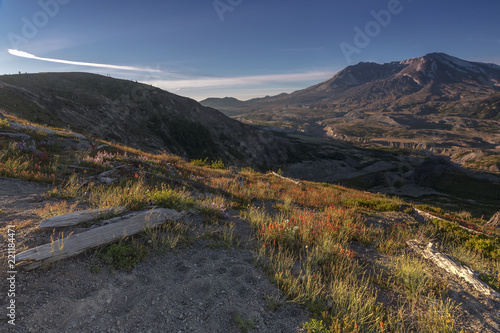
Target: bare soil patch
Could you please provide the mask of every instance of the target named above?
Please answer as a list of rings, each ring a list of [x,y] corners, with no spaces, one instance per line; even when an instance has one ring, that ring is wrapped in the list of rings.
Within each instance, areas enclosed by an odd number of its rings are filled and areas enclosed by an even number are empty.
[[[308,320],[307,310],[297,304],[287,303],[282,294],[254,264],[254,254],[248,246],[249,228],[245,221],[239,219],[237,211],[231,211],[229,221],[234,222],[242,243],[238,248],[221,246],[209,239],[198,238],[193,245],[160,255],[151,253],[130,272],[112,270],[105,266],[97,273],[91,273],[97,251],[92,251],[41,269],[30,271],[19,271],[17,275],[16,294],[17,315],[15,328],[8,325],[4,316],[0,325],[18,332],[242,332],[246,329],[258,332],[301,332],[302,323]],[[50,186],[2,178],[0,190],[0,202],[2,225],[25,223],[27,218],[34,229],[40,220],[35,210],[44,206],[42,198]],[[191,215],[184,218],[183,222],[190,226],[193,234],[200,233],[205,226],[200,216]],[[6,302],[5,283],[2,287],[2,305]],[[46,241],[46,236],[40,237],[35,243],[39,245]],[[19,238],[19,243],[26,243]]]

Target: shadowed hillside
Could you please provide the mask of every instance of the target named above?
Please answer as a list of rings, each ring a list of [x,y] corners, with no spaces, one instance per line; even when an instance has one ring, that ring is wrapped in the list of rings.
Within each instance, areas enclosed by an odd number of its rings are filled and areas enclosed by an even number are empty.
[[[220,159],[233,164],[244,163],[260,168],[266,168],[273,164],[286,162],[288,155],[288,146],[268,132],[257,129],[228,118],[216,110],[203,106],[191,99],[175,95],[154,87],[129,81],[85,73],[45,73],[0,76],[0,109],[5,113],[34,122],[77,130],[85,134],[111,140],[149,151],[159,151],[163,150],[193,159]]]

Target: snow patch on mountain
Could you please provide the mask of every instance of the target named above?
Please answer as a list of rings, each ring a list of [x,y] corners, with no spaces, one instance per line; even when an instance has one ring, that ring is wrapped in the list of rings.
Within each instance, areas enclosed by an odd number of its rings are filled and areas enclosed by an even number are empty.
[[[419,80],[417,79],[413,76],[409,74],[405,74],[407,73],[403,74],[402,75],[402,76],[407,77],[411,79],[416,83],[421,86],[424,84]]]

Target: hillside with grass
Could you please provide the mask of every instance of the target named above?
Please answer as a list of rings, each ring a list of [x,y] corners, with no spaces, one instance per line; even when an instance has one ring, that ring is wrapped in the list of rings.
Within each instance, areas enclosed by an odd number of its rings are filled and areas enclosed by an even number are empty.
[[[57,128],[64,130],[69,138],[77,131],[79,142],[66,141],[62,146],[71,145],[78,150],[92,149],[91,143],[98,139],[156,154],[164,152],[192,160],[201,160],[209,164],[213,162],[242,167],[249,166],[261,171],[282,169],[285,175],[320,182],[337,183],[370,191],[402,196],[415,197],[421,202],[438,202],[450,209],[464,209],[480,215],[496,213],[499,204],[500,176],[490,173],[473,173],[458,167],[448,159],[437,157],[442,145],[433,138],[433,146],[369,148],[361,142],[352,143],[326,137],[319,138],[301,133],[282,133],[251,125],[245,125],[195,101],[140,83],[87,73],[42,73],[0,76],[0,111],[11,124],[10,129],[3,131],[3,138],[17,136],[6,132],[21,129],[41,132],[31,125],[42,124],[52,129],[44,134],[57,133]],[[480,152],[464,151],[455,156],[465,165],[472,167],[480,159],[488,162],[484,164],[488,168],[497,161],[495,156],[482,148]],[[21,135],[16,138],[29,146],[30,137]],[[366,129],[352,124],[355,133],[366,133]]]
[[[288,178],[277,172],[260,173],[249,167],[228,167],[222,158],[194,158],[189,160],[171,153],[154,153],[96,138],[82,138],[81,134],[67,129],[38,126],[12,128],[6,119],[0,123],[0,223],[4,236],[13,225],[19,259],[26,252],[53,246],[50,254],[57,259],[34,270],[27,270],[37,259],[18,261],[18,291],[19,331],[129,331],[140,330],[254,332],[494,332],[500,331],[500,231],[486,222],[490,216],[476,216],[465,210],[448,211],[440,207],[413,204],[397,197],[371,193],[342,186]],[[158,209],[173,209],[183,217],[160,220],[157,226],[123,238],[125,230],[118,231],[115,240],[63,260],[56,258],[75,237]],[[412,245],[417,243],[430,248],[473,270],[481,289],[423,257]],[[41,220],[90,209],[97,213],[80,224],[62,227],[41,228]],[[2,251],[2,259],[5,263],[8,255]],[[19,124],[27,121],[17,118]]]
[[[94,137],[123,144],[149,152],[166,152],[193,159],[200,158],[221,159],[228,163],[250,165],[256,168],[268,168],[273,164],[287,162],[290,148],[285,142],[270,133],[228,118],[218,111],[204,106],[191,99],[179,96],[149,85],[88,73],[40,73],[36,74],[6,75],[0,76],[0,113],[35,123],[75,130],[90,138]]]

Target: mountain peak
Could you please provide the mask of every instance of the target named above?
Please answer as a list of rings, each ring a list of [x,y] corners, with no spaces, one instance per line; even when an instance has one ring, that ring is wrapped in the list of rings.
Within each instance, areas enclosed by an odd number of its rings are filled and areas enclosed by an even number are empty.
[[[431,52],[433,53],[429,53],[423,56],[422,58],[427,58],[444,57],[451,57],[451,56],[443,52]]]
[[[362,62],[347,67],[340,71],[331,78],[315,85],[289,94],[251,100],[236,104],[224,103],[225,110],[265,109],[280,106],[321,106],[322,110],[333,108],[337,111],[344,110],[349,111],[356,110],[360,111],[393,108],[405,109],[416,103],[421,103],[435,109],[436,105],[479,97],[488,99],[491,94],[500,92],[500,66],[492,64],[466,61],[439,51],[403,61],[396,61],[382,64],[370,62]],[[221,103],[210,103],[217,108]]]

